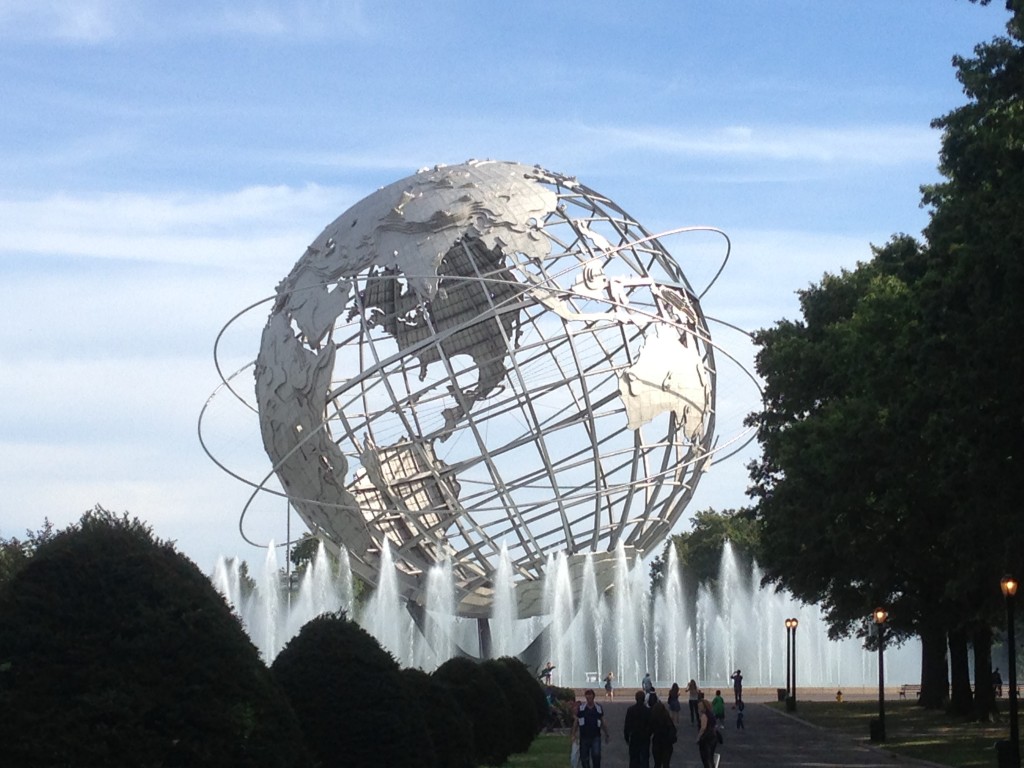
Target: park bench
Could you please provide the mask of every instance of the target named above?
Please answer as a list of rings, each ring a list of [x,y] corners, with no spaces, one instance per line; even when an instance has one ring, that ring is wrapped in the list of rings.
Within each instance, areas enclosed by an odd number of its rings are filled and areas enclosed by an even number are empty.
[[[908,693],[914,693],[916,697],[920,697],[921,689],[921,684],[902,684],[899,690],[899,699],[906,699]]]
[[[596,671],[590,672],[589,671],[585,673],[587,683],[596,683],[600,682],[600,673]]]

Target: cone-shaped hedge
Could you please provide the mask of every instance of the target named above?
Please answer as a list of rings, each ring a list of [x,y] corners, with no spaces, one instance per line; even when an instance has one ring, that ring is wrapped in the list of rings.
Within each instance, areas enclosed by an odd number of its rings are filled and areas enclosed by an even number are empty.
[[[434,765],[431,741],[420,703],[409,697],[397,664],[372,636],[343,616],[323,615],[306,624],[278,655],[271,668],[299,716],[308,746],[320,765],[350,768],[410,768]]]
[[[146,526],[97,508],[44,544],[0,591],[0,738],[4,766],[94,765],[111,766],[309,766],[296,716],[232,612],[204,574],[171,545],[155,540]]]

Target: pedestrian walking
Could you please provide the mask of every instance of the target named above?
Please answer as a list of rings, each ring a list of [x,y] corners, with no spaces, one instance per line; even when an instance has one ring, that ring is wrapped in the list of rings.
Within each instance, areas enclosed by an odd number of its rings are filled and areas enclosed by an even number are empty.
[[[698,724],[698,710],[699,690],[694,678],[687,683],[686,689],[688,696],[689,711],[691,724]]]
[[[624,736],[629,748],[629,768],[649,768],[651,741],[650,721],[651,711],[644,702],[645,694],[642,690],[636,692],[635,697],[636,703],[627,709],[623,725]]]
[[[678,725],[681,710],[680,697],[680,690],[677,683],[673,683],[667,698],[667,707],[672,721],[674,725]]]
[[[601,738],[603,734],[606,744],[610,737],[601,705],[595,703],[595,693],[591,688],[585,691],[585,703],[578,708],[571,732],[571,741],[579,741],[579,751],[580,767],[585,768],[601,768]]]
[[[651,752],[654,763],[654,768],[669,768],[669,764],[673,751],[673,746],[677,739],[677,729],[665,704],[656,700],[651,709],[650,727],[651,731]]]
[[[697,742],[702,768],[715,768],[715,753],[718,743],[717,721],[710,703],[705,699],[700,699],[699,704],[699,728],[697,738]]]

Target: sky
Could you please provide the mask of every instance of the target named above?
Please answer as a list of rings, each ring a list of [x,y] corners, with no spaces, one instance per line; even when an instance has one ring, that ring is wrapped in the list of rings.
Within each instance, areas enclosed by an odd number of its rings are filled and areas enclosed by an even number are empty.
[[[0,0],[0,537],[22,536],[48,519],[62,528],[96,505],[138,517],[209,573],[219,555],[264,558],[239,533],[239,517],[251,490],[209,459],[198,436],[198,417],[220,383],[212,351],[219,332],[236,313],[268,296],[323,227],[360,198],[423,167],[475,158],[519,161],[569,175],[611,198],[652,232],[701,224],[727,232],[733,247],[724,273],[702,301],[705,313],[749,330],[800,317],[797,291],[869,257],[896,232],[918,235],[927,221],[919,186],[936,181],[940,137],[929,122],[965,102],[950,59],[1003,32],[1008,15],[1000,1],[984,8],[962,0],[752,0],[619,2],[303,1]],[[258,480],[269,470],[251,415],[223,408],[223,391],[211,400],[204,435],[220,460],[242,476]],[[701,482],[689,511],[746,505],[746,462],[757,453],[755,447],[716,466]],[[227,373],[255,358],[266,312],[261,308],[232,326],[220,344]],[[289,531],[284,503],[265,496],[246,515],[246,534],[257,541],[284,541]],[[721,255],[665,240],[694,286],[701,290],[720,265]],[[736,420],[758,407],[757,388],[729,379],[720,384]],[[754,349],[735,333],[721,343],[749,366]]]

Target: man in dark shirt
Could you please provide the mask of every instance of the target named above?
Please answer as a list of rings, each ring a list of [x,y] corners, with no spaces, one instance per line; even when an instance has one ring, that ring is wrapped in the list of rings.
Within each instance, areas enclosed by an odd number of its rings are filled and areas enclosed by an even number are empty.
[[[580,745],[579,750],[581,768],[601,768],[601,736],[603,732],[606,743],[609,739],[609,733],[603,717],[603,709],[600,704],[595,704],[595,693],[591,688],[584,692],[586,703],[579,708],[577,715],[573,722],[571,737],[574,742],[578,737]]]
[[[630,768],[649,768],[651,739],[650,722],[650,710],[644,703],[644,691],[637,691],[635,695],[636,703],[628,708],[624,722],[624,736],[629,746]]]

